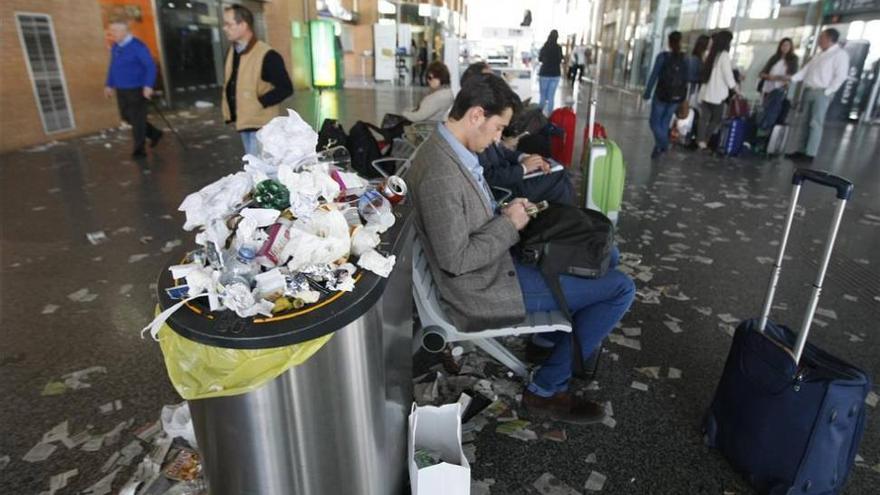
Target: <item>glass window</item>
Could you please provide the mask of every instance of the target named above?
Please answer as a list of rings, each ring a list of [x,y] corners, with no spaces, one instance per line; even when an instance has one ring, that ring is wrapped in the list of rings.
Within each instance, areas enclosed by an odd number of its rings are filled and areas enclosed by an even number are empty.
[[[22,47],[30,74],[44,129],[48,133],[64,131],[75,127],[70,109],[69,99],[55,39],[53,25],[49,16],[42,14],[30,14],[18,13],[16,15]]]

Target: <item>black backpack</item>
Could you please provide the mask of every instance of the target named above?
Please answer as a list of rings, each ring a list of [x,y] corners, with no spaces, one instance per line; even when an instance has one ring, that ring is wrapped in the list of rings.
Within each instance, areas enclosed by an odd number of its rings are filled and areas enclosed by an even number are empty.
[[[387,156],[387,154],[383,154],[376,138],[376,134],[386,140],[385,131],[384,130],[372,124],[362,121],[358,121],[352,127],[349,132],[346,146],[351,156],[351,160],[352,168],[361,176],[367,178],[378,178],[383,176],[372,165],[373,161]],[[390,151],[391,145],[386,148]]]
[[[514,248],[514,254],[520,263],[538,267],[561,309],[568,319],[573,320],[562,290],[560,275],[572,275],[587,278],[600,278],[608,272],[614,243],[614,226],[608,218],[600,212],[563,204],[551,204],[547,209],[538,213],[520,233],[520,241]],[[572,335],[574,342],[572,356],[575,374],[585,377],[595,373],[598,362],[598,356],[590,356],[591,363],[587,367],[592,372],[586,372],[578,336],[573,330]]]
[[[318,139],[316,151],[323,151],[338,146],[347,146],[348,137],[344,129],[340,123],[334,119],[325,119],[318,134]]]
[[[538,213],[520,233],[520,241],[516,247],[516,254],[521,263],[537,266],[545,277],[563,312],[570,316],[559,282],[559,275],[572,275],[587,278],[600,278],[608,272],[614,240],[614,227],[610,220],[600,212],[570,205],[553,203],[545,210]]]
[[[669,103],[677,103],[686,99],[687,95],[688,70],[684,55],[670,53],[666,58],[660,73],[659,79],[656,89],[656,96],[661,101]]]

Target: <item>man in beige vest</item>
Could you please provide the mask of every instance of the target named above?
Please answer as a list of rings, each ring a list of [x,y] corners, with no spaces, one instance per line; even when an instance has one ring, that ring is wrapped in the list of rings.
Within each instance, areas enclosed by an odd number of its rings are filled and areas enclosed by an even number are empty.
[[[259,153],[256,137],[256,131],[279,114],[281,101],[293,94],[293,88],[281,55],[264,42],[257,40],[253,30],[254,20],[253,14],[246,8],[240,5],[232,5],[224,8],[224,33],[232,44],[226,58],[224,92],[222,100],[223,115],[226,123],[234,123],[236,129],[240,134],[246,153],[255,155]]]

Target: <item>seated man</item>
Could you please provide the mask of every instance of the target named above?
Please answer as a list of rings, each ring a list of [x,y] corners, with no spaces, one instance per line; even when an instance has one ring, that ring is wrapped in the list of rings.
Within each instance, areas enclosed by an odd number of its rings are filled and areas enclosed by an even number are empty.
[[[513,112],[517,96],[503,80],[493,75],[481,75],[459,91],[447,121],[418,149],[407,179],[416,210],[415,224],[447,314],[461,331],[475,331],[518,323],[524,319],[526,313],[559,309],[538,269],[515,264],[509,249],[519,241],[519,232],[530,221],[525,209],[531,205],[525,198],[517,198],[499,209],[483,176],[477,154],[499,139]],[[588,356],[627,311],[635,292],[633,282],[620,271],[611,270],[604,277],[594,280],[564,276],[560,281],[574,319],[573,330],[578,335],[583,356]],[[553,350],[523,394],[523,404],[532,414],[580,424],[603,421],[605,415],[603,406],[567,393],[572,371],[572,338],[568,333],[560,332],[545,336],[555,344]]]

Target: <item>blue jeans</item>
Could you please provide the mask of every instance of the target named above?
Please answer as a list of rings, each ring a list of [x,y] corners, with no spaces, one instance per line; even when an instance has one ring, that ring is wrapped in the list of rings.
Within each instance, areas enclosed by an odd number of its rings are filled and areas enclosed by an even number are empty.
[[[239,132],[245,152],[245,154],[250,154],[255,156],[259,156],[259,144],[256,135],[256,131],[242,131]]]
[[[656,96],[652,99],[649,123],[655,142],[654,151],[665,152],[669,147],[669,143],[670,123],[676,110],[680,104],[660,101]]]
[[[628,276],[613,268],[601,279],[588,279],[564,275],[560,278],[563,291],[574,320],[573,331],[577,333],[584,358],[588,357],[609,333],[630,307],[635,295],[635,285]],[[572,336],[566,332],[540,334],[545,339],[555,344],[552,353],[533,376],[533,380],[528,386],[528,390],[537,395],[547,397],[567,390],[572,373]],[[535,267],[516,264],[518,279],[523,293],[527,313],[560,309],[539,270]],[[617,249],[612,254],[612,267],[617,265]]]
[[[547,116],[552,112],[556,91],[561,77],[557,76],[555,77],[539,76],[540,100],[540,107]]]
[[[783,105],[787,92],[787,88],[777,88],[768,93],[764,97],[764,114],[759,125],[759,129],[766,131],[771,131],[776,124],[782,111]]]

